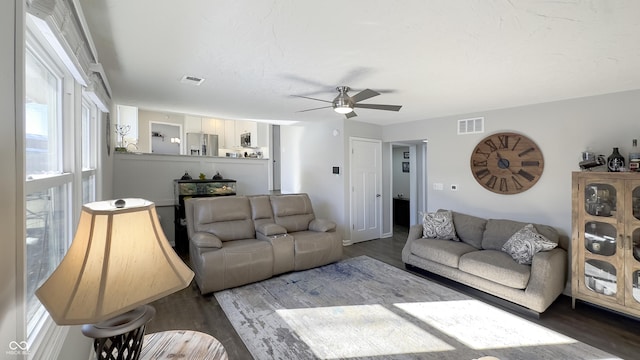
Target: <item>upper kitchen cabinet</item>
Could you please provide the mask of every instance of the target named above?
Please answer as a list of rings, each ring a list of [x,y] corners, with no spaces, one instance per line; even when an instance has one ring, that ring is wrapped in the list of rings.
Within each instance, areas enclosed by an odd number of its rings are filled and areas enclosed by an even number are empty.
[[[186,115],[185,117],[184,126],[183,128],[185,133],[198,133],[202,132],[202,118],[200,117]]]
[[[235,127],[236,133],[235,137],[240,146],[245,147],[268,147],[269,124],[265,123],[252,121],[240,121],[235,121]]]

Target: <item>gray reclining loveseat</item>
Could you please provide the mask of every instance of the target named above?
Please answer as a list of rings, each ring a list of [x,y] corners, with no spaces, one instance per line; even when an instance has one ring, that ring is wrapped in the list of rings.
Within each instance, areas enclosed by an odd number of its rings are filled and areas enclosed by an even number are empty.
[[[185,207],[191,267],[195,274],[195,280],[202,294],[242,285],[266,279],[285,272],[303,270],[335,262],[342,258],[342,236],[336,229],[335,222],[316,218],[308,194],[289,194],[284,195],[229,196],[223,197],[193,198],[185,201]]]

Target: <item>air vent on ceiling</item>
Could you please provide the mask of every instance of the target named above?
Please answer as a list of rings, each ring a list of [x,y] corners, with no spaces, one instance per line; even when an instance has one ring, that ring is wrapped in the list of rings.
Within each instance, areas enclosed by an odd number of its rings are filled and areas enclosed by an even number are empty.
[[[181,83],[195,85],[193,86],[198,86],[202,84],[202,81],[203,83],[205,79],[194,76],[184,75],[180,81]]]
[[[484,131],[484,117],[477,117],[479,118],[474,118],[458,120],[458,135],[462,134],[466,134],[483,133]]]

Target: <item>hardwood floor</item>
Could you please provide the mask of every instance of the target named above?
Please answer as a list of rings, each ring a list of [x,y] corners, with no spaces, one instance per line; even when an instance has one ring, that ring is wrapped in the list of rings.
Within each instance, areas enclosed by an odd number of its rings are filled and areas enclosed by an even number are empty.
[[[523,314],[509,307],[503,308],[508,311],[514,312],[532,321],[570,337],[598,348],[624,359],[640,359],[640,320],[621,315],[586,303],[578,302],[575,309],[571,308],[571,297],[562,295],[538,318]],[[147,325],[147,333],[177,329],[197,330],[212,335],[224,345],[230,359],[237,360],[252,359],[250,354],[226,317],[213,295],[201,296],[194,282],[189,287],[152,303],[157,310],[156,317]],[[407,236],[407,229],[399,227],[394,230],[394,237],[358,243],[344,248],[344,258],[366,255],[400,268],[405,268],[401,258],[401,252]],[[477,291],[434,275],[417,274],[450,287],[477,298]],[[499,301],[489,301],[494,305],[502,307]],[[483,296],[481,300],[487,300],[488,296]]]

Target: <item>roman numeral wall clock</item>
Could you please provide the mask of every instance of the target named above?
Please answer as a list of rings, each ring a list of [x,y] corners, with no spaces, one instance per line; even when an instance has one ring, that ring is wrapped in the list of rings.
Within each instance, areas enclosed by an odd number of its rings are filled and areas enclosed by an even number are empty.
[[[544,166],[544,161],[542,153],[537,145],[529,138],[521,134],[510,132],[502,132],[488,136],[478,143],[471,154],[470,167],[476,181],[487,190],[501,194],[515,194],[523,192],[529,189],[538,181],[542,174]]]

